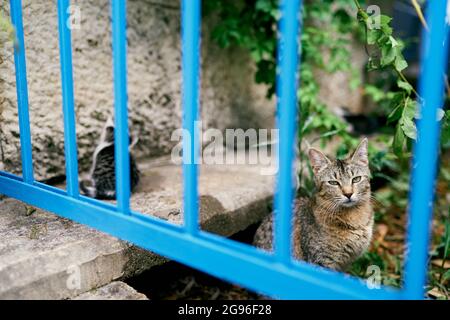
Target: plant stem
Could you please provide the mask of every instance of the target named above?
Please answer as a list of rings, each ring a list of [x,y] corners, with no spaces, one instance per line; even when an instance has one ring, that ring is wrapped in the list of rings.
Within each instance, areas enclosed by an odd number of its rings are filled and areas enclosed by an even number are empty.
[[[420,97],[418,93],[404,75],[401,71],[398,71],[394,66],[394,69],[399,77],[405,82],[409,84],[411,87],[414,94],[415,94],[417,98],[421,98]],[[364,11],[361,6],[358,0],[354,0],[354,2],[359,11]],[[366,38],[367,36],[367,25],[366,27]],[[366,47],[366,52],[368,55],[368,51]],[[413,1],[415,0],[411,0]],[[367,44],[367,41],[366,42]]]
[[[428,31],[429,31],[429,28],[427,23],[425,19],[420,6],[417,1],[418,0],[411,0],[412,5],[413,5],[420,20],[424,28]]]
[[[358,10],[362,10],[362,8],[358,0],[354,0],[354,2],[356,6],[358,9]]]
[[[413,92],[416,96],[417,98],[421,98],[420,97],[418,93],[406,78],[403,73],[394,68],[396,72],[398,75],[402,80],[403,81],[407,83],[411,86]]]

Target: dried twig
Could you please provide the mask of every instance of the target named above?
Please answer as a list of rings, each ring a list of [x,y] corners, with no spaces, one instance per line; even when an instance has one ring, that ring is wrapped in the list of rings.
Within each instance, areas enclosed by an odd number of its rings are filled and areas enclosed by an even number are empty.
[[[412,5],[413,5],[420,20],[424,28],[428,31],[429,31],[429,28],[427,23],[420,6],[417,1],[418,0],[411,0]]]
[[[411,0],[411,2],[416,11],[417,14],[424,28],[427,32],[429,32],[429,28],[426,20],[424,16],[421,8],[417,1],[418,0]],[[448,78],[446,74],[444,73],[443,75],[444,79],[445,87],[446,85],[447,96],[450,97],[450,86]]]

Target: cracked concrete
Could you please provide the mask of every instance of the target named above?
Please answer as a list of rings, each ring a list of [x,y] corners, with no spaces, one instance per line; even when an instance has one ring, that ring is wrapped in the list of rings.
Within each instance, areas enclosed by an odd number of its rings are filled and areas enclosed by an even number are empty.
[[[115,281],[104,286],[82,294],[72,299],[75,300],[149,300],[145,295],[138,292],[134,289],[123,282],[119,281]]]
[[[124,278],[137,274],[154,266],[164,263],[166,259],[113,237],[39,209],[34,208],[14,199],[7,198],[0,202],[0,292],[0,299],[64,299],[71,298],[105,285],[117,279]],[[268,204],[271,199],[274,177],[261,175],[259,166],[245,165],[201,165],[199,180],[200,204],[200,220],[203,229],[226,236],[231,235],[262,219],[268,212]],[[182,202],[181,167],[173,165],[165,164],[157,166],[141,166],[144,176],[136,192],[131,199],[132,209],[176,223],[181,223],[182,218],[181,206]]]

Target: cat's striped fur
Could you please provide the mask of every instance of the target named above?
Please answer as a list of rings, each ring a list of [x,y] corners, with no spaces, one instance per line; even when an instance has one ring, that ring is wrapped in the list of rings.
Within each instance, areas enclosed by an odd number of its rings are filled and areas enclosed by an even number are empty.
[[[367,151],[367,139],[363,139],[353,155],[345,160],[330,160],[317,149],[309,149],[310,162],[314,172],[317,191],[311,199],[305,198],[299,198],[294,201],[293,234],[293,254],[296,258],[336,270],[344,270],[367,249],[371,242],[373,227],[373,211],[371,203],[370,176]],[[273,228],[273,218],[271,214],[262,222],[255,235],[254,244],[266,250],[272,250]]]
[[[80,190],[86,195],[93,198],[112,200],[116,198],[116,186],[115,161],[114,154],[115,150],[114,135],[114,124],[111,117],[109,118],[106,123],[101,135],[99,143],[94,152],[93,156],[91,169],[87,177],[80,182]],[[131,153],[131,149],[137,142],[137,137],[135,136],[130,142],[129,150],[130,158],[130,188],[133,192],[139,181],[140,174],[135,160]]]

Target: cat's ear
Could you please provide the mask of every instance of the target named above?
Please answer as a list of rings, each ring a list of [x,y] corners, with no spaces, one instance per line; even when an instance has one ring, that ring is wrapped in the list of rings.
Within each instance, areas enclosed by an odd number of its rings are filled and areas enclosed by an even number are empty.
[[[314,148],[310,148],[308,152],[308,154],[311,166],[313,169],[314,173],[317,173],[322,169],[331,163],[331,161],[320,151]]]
[[[366,166],[369,164],[368,155],[368,139],[364,138],[360,143],[353,154],[351,158],[352,162],[357,164]]]
[[[109,144],[114,142],[114,122],[112,116],[109,116],[106,121],[100,138],[100,143],[107,143]]]
[[[138,132],[136,131],[132,133],[129,138],[130,138],[129,150],[131,153],[131,151],[139,141],[139,139]]]
[[[111,127],[114,128],[114,123],[112,115],[110,115],[110,117],[109,115],[105,124],[105,128]]]

